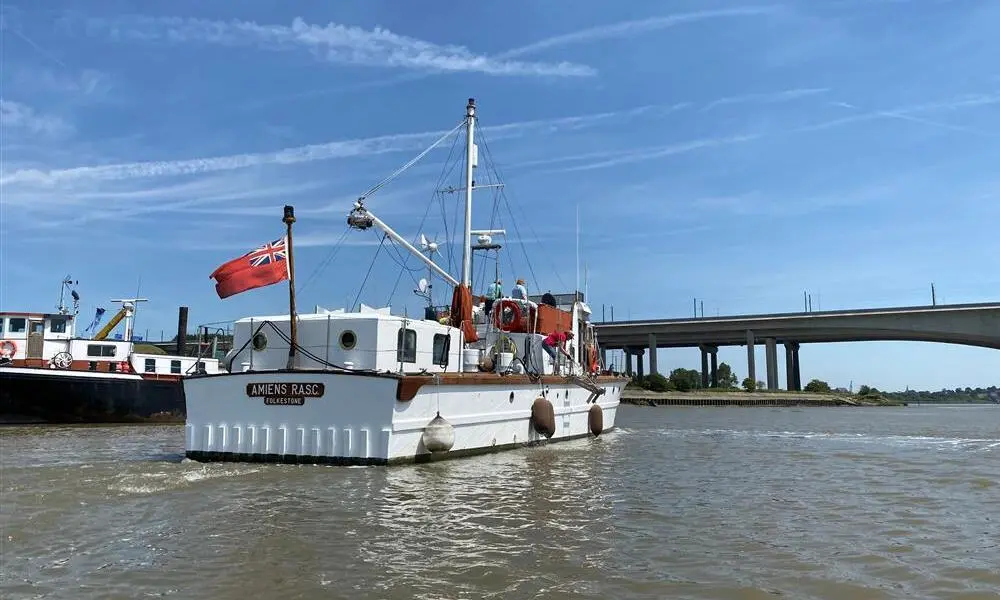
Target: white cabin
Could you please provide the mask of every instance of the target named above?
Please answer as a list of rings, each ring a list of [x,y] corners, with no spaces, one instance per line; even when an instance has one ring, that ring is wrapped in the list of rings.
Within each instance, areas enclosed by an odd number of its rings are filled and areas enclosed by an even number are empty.
[[[423,374],[489,371],[509,371],[515,373],[551,374],[556,372],[554,362],[542,349],[543,334],[500,331],[479,310],[475,311],[474,320],[479,339],[463,348],[463,335],[460,329],[430,318],[412,318],[391,314],[388,307],[375,309],[362,304],[358,312],[318,308],[314,313],[299,313],[297,324],[298,350],[295,365],[297,369],[343,369],[411,374]],[[280,370],[287,367],[290,342],[289,314],[267,316],[263,315],[240,319],[234,322],[233,348],[222,361],[222,367],[230,372]],[[575,357],[590,311],[583,303],[577,303],[570,313],[575,317],[565,330],[574,332],[576,338],[567,344],[567,351]],[[574,366],[563,358],[559,361],[563,369]]]
[[[11,365],[99,372],[124,372],[131,371],[151,377],[171,376],[176,377],[197,373],[216,373],[220,371],[218,359],[151,354],[133,354],[133,343],[125,340],[107,339],[89,339],[77,337],[75,315],[56,313],[37,313],[3,312],[0,316],[0,360]]]

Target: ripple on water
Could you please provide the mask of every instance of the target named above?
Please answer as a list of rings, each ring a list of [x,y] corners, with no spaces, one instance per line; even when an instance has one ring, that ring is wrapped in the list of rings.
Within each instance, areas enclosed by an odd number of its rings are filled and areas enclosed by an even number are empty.
[[[181,460],[181,427],[21,429],[4,432],[4,475],[0,516],[5,534],[0,580],[6,595],[82,598],[163,596],[229,598],[330,595],[355,598],[765,598],[898,598],[979,597],[999,587],[995,489],[998,413],[920,410],[731,410],[622,407],[619,431],[600,438],[452,462],[389,469],[201,463]]]

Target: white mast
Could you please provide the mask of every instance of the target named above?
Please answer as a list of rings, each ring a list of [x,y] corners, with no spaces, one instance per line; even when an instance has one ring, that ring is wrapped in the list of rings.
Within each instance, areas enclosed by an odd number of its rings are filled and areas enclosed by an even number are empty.
[[[473,172],[476,162],[476,148],[474,142],[475,98],[469,98],[466,118],[467,132],[465,192],[466,199],[465,208],[462,274],[461,281],[464,286],[471,288],[471,235],[473,176]]]

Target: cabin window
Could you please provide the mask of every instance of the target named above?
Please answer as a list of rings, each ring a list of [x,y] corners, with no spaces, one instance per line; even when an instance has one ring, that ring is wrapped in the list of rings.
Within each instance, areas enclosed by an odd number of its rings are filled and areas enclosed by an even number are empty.
[[[252,341],[252,345],[254,350],[258,351],[262,351],[266,349],[268,340],[264,333],[259,331],[253,336]]]
[[[4,326],[6,321],[6,319],[2,318],[0,318],[0,337],[3,337],[4,330]]]
[[[114,357],[116,354],[116,346],[108,344],[89,344],[87,347],[87,357]]]
[[[197,373],[200,374],[207,374],[207,372],[205,364],[203,361],[197,361],[195,367]]]
[[[435,334],[433,340],[433,360],[434,364],[447,367],[451,336],[447,334]]]
[[[67,328],[67,318],[54,318],[50,319],[50,333],[65,333]]]
[[[148,373],[156,373],[156,360],[151,358],[144,359],[144,371]]]
[[[117,371],[118,363],[114,362],[109,362],[107,363],[108,367],[108,371],[111,372],[115,372]]]
[[[24,333],[26,330],[26,318],[9,318],[9,326],[10,324],[9,333]]]
[[[356,345],[357,340],[356,335],[353,331],[348,330],[341,333],[339,340],[340,346],[345,350],[349,350],[353,349]]]
[[[416,356],[417,336],[415,330],[406,328],[399,329],[397,344],[397,361],[401,362],[416,363]]]
[[[88,367],[89,371],[97,371],[98,362],[94,361],[89,361]]]
[[[170,372],[173,374],[181,374],[181,360],[171,360],[170,367]]]

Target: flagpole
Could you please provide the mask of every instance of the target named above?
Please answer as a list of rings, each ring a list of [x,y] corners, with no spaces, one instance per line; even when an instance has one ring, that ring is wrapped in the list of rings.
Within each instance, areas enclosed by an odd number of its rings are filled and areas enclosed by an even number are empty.
[[[285,205],[284,210],[283,222],[287,225],[286,238],[289,281],[290,338],[291,340],[286,368],[291,371],[294,368],[297,343],[297,318],[295,300],[295,278],[292,233],[292,224],[296,221],[293,206]]]

